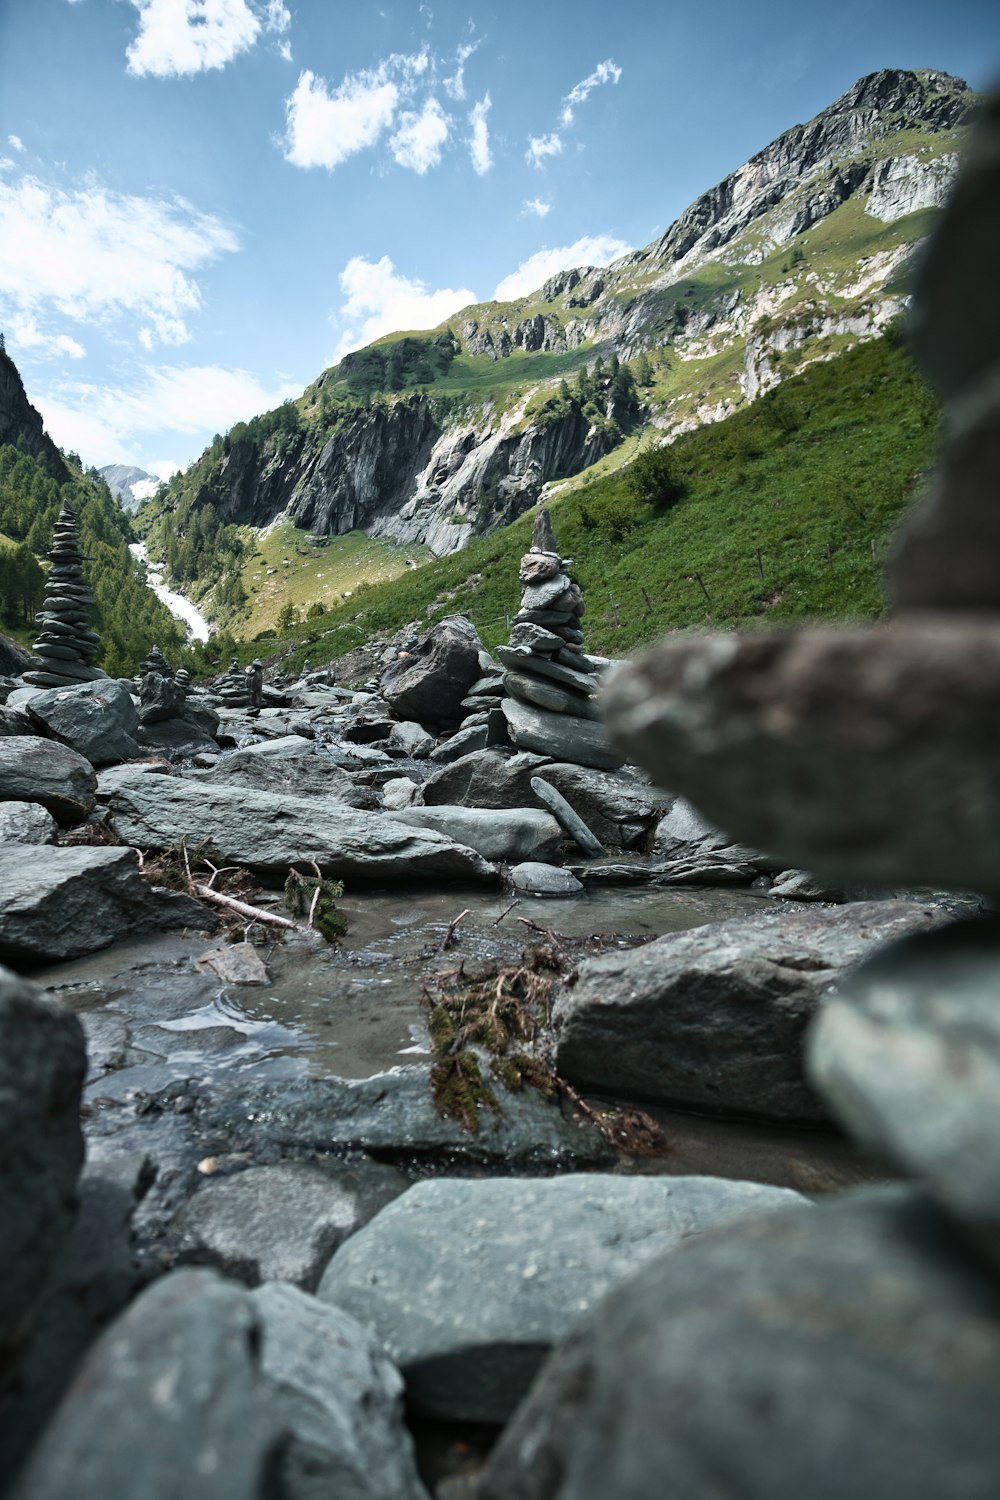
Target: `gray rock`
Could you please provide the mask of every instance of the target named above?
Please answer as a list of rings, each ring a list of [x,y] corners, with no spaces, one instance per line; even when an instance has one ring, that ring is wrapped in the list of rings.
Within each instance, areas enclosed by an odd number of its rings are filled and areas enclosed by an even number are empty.
[[[484,749],[487,743],[489,731],[488,726],[480,725],[468,728],[463,728],[435,747],[428,756],[428,760],[436,764],[446,764],[478,750]]]
[[[600,684],[598,678],[535,654],[526,647],[500,647],[497,654],[508,671],[530,672],[551,680],[586,698],[594,693]]]
[[[408,720],[393,726],[386,742],[386,748],[390,751],[397,751],[406,756],[417,759],[426,757],[434,747],[433,737],[419,724]]]
[[[541,626],[525,621],[513,626],[510,633],[509,644],[512,648],[523,647],[538,655],[555,656],[564,646],[565,642],[561,636]]]
[[[312,751],[294,757],[261,755],[249,747],[225,755],[212,766],[206,775],[211,784],[244,787],[277,794],[284,793],[297,797],[319,797],[339,805],[370,808],[376,803],[369,789],[359,785],[352,776],[326,755]],[[106,784],[103,778],[100,783],[102,791]],[[197,779],[188,771],[191,780]]]
[[[524,703],[550,712],[568,714],[596,722],[601,720],[601,713],[595,701],[562,688],[544,677],[536,676],[527,671],[508,670],[505,676],[505,684],[510,694]]]
[[[556,858],[562,838],[560,826],[550,814],[533,808],[488,810],[438,804],[434,806],[410,807],[385,813],[385,817],[413,826],[435,830],[453,842],[475,850],[488,861],[517,864],[528,859],[546,863]]]
[[[625,756],[612,745],[603,724],[562,713],[557,714],[534,708],[508,697],[502,706],[512,740],[521,748],[552,756],[556,759],[603,769],[616,769],[624,763]]]
[[[569,871],[557,866],[536,861],[525,861],[513,867],[509,872],[509,879],[514,889],[522,892],[547,896],[568,896],[580,893],[584,888],[581,882]]]
[[[435,1180],[421,1182],[384,1210],[335,1254],[320,1283],[319,1299],[340,1306],[374,1331],[405,1376],[409,1403],[426,1417],[459,1421],[504,1422],[522,1399],[550,1347],[567,1333],[586,1310],[645,1263],[696,1234],[749,1213],[805,1203],[798,1195],[781,1189],[701,1177],[667,1179],[589,1174],[551,1179]]]
[[[418,783],[407,777],[398,777],[386,781],[382,787],[382,806],[388,811],[396,811],[412,806],[417,798],[420,789]]]
[[[72,847],[0,845],[0,958],[11,963],[26,964],[65,959],[100,949],[129,935],[161,928],[205,928],[215,924],[205,906],[178,892],[154,889],[140,874],[134,848],[85,846]]]
[[[616,736],[659,782],[682,789],[713,820],[753,848],[765,849],[787,867],[805,868],[834,883],[924,884],[1000,892],[1000,763],[994,751],[1000,735],[1000,702],[989,690],[1000,665],[1000,626],[992,618],[912,615],[872,629],[696,637],[667,641],[611,677],[603,704]],[[892,711],[886,712],[887,684],[891,685]]]
[[[343,1168],[333,1175],[300,1163],[252,1168],[231,1177],[209,1182],[186,1203],[171,1225],[170,1246],[184,1260],[208,1264],[252,1286],[269,1281],[289,1282],[311,1292],[335,1250],[408,1186],[407,1180],[387,1164],[371,1163],[358,1170]]]
[[[495,880],[495,871],[482,857],[434,832],[392,821],[379,813],[216,783],[206,776],[195,782],[177,777],[140,777],[112,792],[108,798],[110,824],[121,838],[142,848],[166,849],[186,837],[192,846],[208,838],[226,861],[263,869],[286,871],[293,864],[315,860],[325,872],[347,879],[410,880],[428,874],[447,879]]]
[[[38,803],[30,802],[7,801],[0,803],[0,843],[46,844],[53,843],[58,833],[58,826],[50,813]]]
[[[842,901],[845,896],[843,889],[822,881],[807,871],[795,870],[781,871],[776,875],[768,893],[773,898],[786,900],[836,902]]]
[[[95,804],[96,774],[91,763],[76,751],[40,736],[17,736],[12,738],[0,738],[0,801],[26,801],[38,803],[47,808],[60,823],[70,824],[82,821],[92,811]]]
[[[400,717],[424,724],[440,725],[461,720],[461,700],[467,695],[472,684],[482,676],[479,658],[482,644],[472,624],[463,616],[452,615],[438,621],[410,654],[390,665],[382,675],[380,689],[382,695]]]
[[[604,848],[568,802],[549,782],[539,777],[532,777],[530,783],[533,791],[558,821],[560,825],[587,855],[598,858],[604,857]]]
[[[127,688],[118,680],[106,678],[100,681],[53,689],[20,689],[8,700],[13,706],[23,708],[43,734],[77,751],[96,767],[133,758],[141,754],[135,737],[139,721],[137,708]]]
[[[521,611],[544,611],[558,609],[571,587],[569,576],[560,571],[550,578],[535,584],[529,584],[523,590],[521,600]]]
[[[204,1270],[179,1270],[161,1279],[141,1296],[93,1348],[29,1464],[15,1493],[33,1500],[67,1500],[83,1495],[126,1495],[162,1500],[182,1494],[189,1500],[216,1500],[221,1492],[240,1500],[269,1493],[299,1500],[325,1493],[355,1500],[425,1500],[401,1417],[402,1380],[368,1334],[348,1317],[290,1286],[270,1285],[251,1292]]]
[[[890,939],[928,928],[945,919],[943,912],[910,901],[860,903],[836,909],[786,908],[662,937],[636,949],[604,955],[582,963],[575,986],[561,990],[553,1008],[559,1072],[576,1084],[647,1100],[778,1119],[822,1121],[827,1113],[805,1078],[802,1050],[805,1029],[824,996],[843,979],[846,970]]]
[[[612,772],[554,761],[526,752],[512,756],[489,750],[467,756],[439,771],[424,783],[424,800],[429,806],[442,802],[484,807],[530,806],[532,777],[543,771],[544,779],[566,798],[603,845],[628,848],[642,841],[672,798],[643,782],[628,768]]]
[[[808,1067],[815,1084],[854,1136],[901,1171],[919,1178],[947,1214],[951,1215],[995,1264],[1000,1267],[1000,1134],[997,1127],[1000,1096],[1000,1014],[996,1002],[1000,981],[1000,926],[995,922],[964,922],[910,938],[875,955],[841,984],[818,1018],[808,1040]]]
[[[0,968],[0,1203],[0,1366],[9,1371],[14,1350],[30,1329],[34,1308],[58,1249],[71,1226],[77,1205],[76,1191],[84,1150],[79,1117],[80,1097],[86,1064],[83,1034],[78,1019],[62,1005],[47,999],[8,969]]]
[[[480,1500],[637,1500],[671,1494],[702,1500],[731,1495],[748,1500],[856,1500],[860,1496],[907,1496],[909,1500],[992,1500],[1000,1468],[1000,1288],[963,1257],[946,1222],[912,1190],[894,1187],[846,1194],[807,1212],[778,1213],[712,1232],[652,1262],[609,1296],[557,1351],[491,1456],[478,1493]]]
[[[243,747],[239,753],[245,762],[252,759],[261,758],[280,760],[289,759],[300,761],[305,757],[312,756],[316,753],[316,746],[313,740],[297,734],[280,733],[276,736]]]
[[[219,743],[197,723],[187,718],[172,718],[149,724],[141,724],[137,732],[137,741],[144,751],[165,755],[172,760],[189,759],[198,754],[218,752]]]

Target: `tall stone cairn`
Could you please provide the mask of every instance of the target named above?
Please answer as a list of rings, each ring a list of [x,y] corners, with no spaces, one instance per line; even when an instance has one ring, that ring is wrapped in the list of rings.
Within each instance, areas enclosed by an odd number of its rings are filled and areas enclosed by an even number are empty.
[[[519,580],[522,586],[521,607],[515,616],[508,645],[496,652],[504,668],[503,684],[508,696],[502,703],[510,737],[519,747],[586,765],[609,768],[621,764],[624,757],[609,745],[596,698],[603,662],[586,655],[581,625],[585,607],[580,588],[567,573],[568,564],[558,552],[548,511],[542,508],[536,517],[530,550],[520,559]]]
[[[41,631],[32,648],[41,660],[40,666],[24,674],[24,681],[43,687],[62,687],[105,678],[107,674],[93,665],[101,638],[90,626],[89,607],[95,599],[83,576],[77,513],[68,505],[64,505],[55,524],[42,608],[35,617]]]

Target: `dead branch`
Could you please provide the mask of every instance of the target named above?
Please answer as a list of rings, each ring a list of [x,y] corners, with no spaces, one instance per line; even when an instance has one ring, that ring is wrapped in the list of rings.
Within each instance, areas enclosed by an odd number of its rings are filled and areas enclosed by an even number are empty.
[[[515,898],[509,905],[492,924],[494,926],[498,926],[501,921],[507,916],[514,907],[520,903],[520,898]]]
[[[454,943],[456,931],[462,920],[470,914],[471,909],[466,909],[450,921],[447,931],[438,951],[443,953]]]
[[[306,931],[301,925],[291,920],[269,912],[219,892],[202,882],[191,881],[191,893],[202,900],[217,904],[250,920],[279,927],[286,930]]]
[[[558,950],[561,946],[560,937],[551,929],[543,927],[529,918],[519,917],[515,920],[525,925],[534,931],[540,933],[548,938]]]

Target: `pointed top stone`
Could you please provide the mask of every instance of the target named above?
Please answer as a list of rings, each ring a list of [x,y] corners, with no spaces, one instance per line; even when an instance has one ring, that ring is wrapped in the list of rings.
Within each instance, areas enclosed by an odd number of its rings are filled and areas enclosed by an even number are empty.
[[[558,549],[556,545],[548,510],[543,506],[538,512],[534,523],[531,546],[533,551],[551,552],[558,555]]]

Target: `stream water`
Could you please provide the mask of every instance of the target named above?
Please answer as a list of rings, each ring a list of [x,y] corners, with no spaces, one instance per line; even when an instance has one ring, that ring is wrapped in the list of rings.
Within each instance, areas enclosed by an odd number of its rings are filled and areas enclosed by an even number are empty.
[[[202,641],[209,640],[210,628],[204,617],[192,603],[182,595],[167,588],[162,581],[161,570],[149,562],[145,545],[141,543],[132,543],[128,549],[146,567],[148,585],[174,616],[185,625],[189,638]]]

